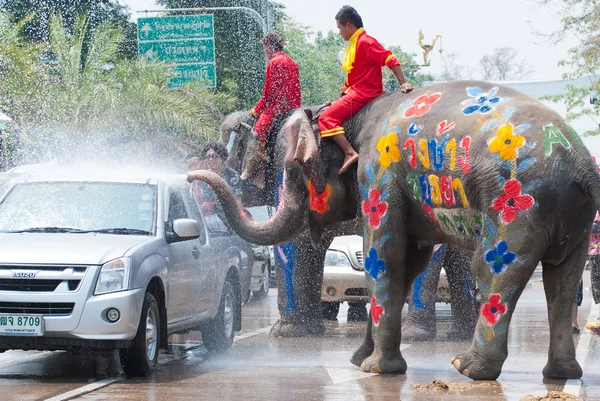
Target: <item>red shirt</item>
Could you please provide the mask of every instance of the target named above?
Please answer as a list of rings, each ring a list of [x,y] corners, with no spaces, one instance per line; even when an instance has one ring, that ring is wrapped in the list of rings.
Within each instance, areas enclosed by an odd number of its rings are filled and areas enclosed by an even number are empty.
[[[301,95],[299,71],[296,62],[290,57],[282,52],[276,52],[268,62],[266,70],[266,76],[263,95],[254,109],[257,114],[269,111],[275,115],[284,113],[290,110],[301,107]]]
[[[358,38],[357,43],[355,60],[346,80],[345,85],[342,91],[347,94],[349,90],[356,91],[359,96],[366,98],[374,98],[384,93],[382,78],[382,67],[386,65],[389,69],[395,66],[400,66],[400,62],[396,58],[390,50],[386,50],[376,39],[363,32]]]

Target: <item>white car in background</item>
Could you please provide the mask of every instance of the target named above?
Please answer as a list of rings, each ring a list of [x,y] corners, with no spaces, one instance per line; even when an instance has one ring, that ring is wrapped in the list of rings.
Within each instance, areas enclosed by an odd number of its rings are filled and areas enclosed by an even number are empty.
[[[363,263],[363,238],[357,235],[335,237],[330,246],[325,256],[323,282],[321,296],[323,315],[325,319],[335,320],[339,311],[340,303],[347,302],[353,307],[364,308],[369,299],[366,287],[366,282]]]
[[[336,320],[341,302],[348,302],[351,308],[350,312],[363,316],[364,307],[370,300],[366,286],[363,256],[363,241],[361,236],[353,235],[349,236],[339,236],[334,238],[326,254],[324,265],[324,271],[321,297],[323,317],[328,320]],[[450,302],[450,292],[445,270],[442,267],[437,289],[436,302]],[[363,320],[361,317],[354,320]]]

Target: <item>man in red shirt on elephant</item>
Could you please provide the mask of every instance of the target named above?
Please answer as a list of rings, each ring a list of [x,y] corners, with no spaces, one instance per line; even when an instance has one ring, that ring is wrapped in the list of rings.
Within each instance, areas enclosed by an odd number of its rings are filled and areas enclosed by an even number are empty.
[[[269,59],[266,70],[266,78],[262,97],[252,111],[252,115],[258,118],[253,131],[257,135],[259,143],[256,151],[249,161],[247,167],[241,177],[244,181],[257,169],[268,160],[265,151],[268,136],[275,118],[291,110],[299,108],[301,104],[301,94],[299,70],[295,61],[283,52],[284,40],[280,34],[271,31],[263,37],[262,42],[265,53]]]
[[[399,62],[391,51],[384,49],[377,40],[366,34],[361,17],[353,7],[344,5],[336,15],[335,19],[341,36],[351,43],[346,51],[342,68],[348,75],[342,90],[342,96],[334,102],[319,118],[319,125],[323,139],[331,137],[341,148],[345,156],[343,165],[339,172],[341,174],[347,170],[352,164],[358,161],[358,155],[347,139],[342,125],[345,120],[355,114],[370,102],[384,93],[382,78],[382,67],[386,66],[391,69],[401,85],[400,90],[405,93],[409,92],[413,89],[412,85],[406,82]]]

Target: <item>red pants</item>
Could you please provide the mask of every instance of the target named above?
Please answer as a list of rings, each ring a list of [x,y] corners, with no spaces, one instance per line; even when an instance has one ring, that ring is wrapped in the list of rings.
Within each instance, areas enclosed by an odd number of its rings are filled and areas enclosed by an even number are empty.
[[[271,126],[276,116],[274,112],[267,110],[261,113],[254,127],[254,131],[258,136],[260,142],[266,143]]]
[[[363,98],[356,94],[356,92],[351,92],[351,93],[343,96],[334,101],[329,108],[327,108],[319,118],[318,123],[321,130],[322,137],[328,137],[346,133],[342,125],[344,121],[359,111],[371,101],[375,98]]]

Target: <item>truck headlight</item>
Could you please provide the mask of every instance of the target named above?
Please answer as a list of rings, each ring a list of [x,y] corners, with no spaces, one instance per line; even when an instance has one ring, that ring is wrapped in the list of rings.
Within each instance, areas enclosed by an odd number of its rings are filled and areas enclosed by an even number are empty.
[[[332,267],[351,267],[350,261],[348,257],[345,253],[340,251],[328,250],[326,253],[324,265]]]
[[[106,293],[124,290],[128,289],[130,273],[131,260],[127,257],[116,259],[106,263],[102,266],[97,282],[94,294],[98,295]]]

